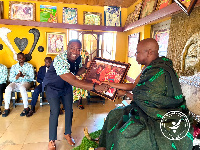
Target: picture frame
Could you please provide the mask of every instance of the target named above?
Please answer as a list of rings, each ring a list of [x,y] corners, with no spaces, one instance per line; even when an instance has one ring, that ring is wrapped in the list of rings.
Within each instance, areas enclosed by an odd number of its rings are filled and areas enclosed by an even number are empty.
[[[85,25],[102,25],[102,14],[97,12],[90,12],[84,11],[83,14],[83,21]]]
[[[128,57],[135,57],[135,54],[137,50],[137,44],[139,43],[140,39],[140,33],[138,32],[139,33],[135,33],[128,36]]]
[[[111,6],[104,6],[104,22],[105,26],[116,26],[120,27],[121,25],[121,7]]]
[[[4,8],[3,5],[3,1],[0,1],[0,19],[3,19],[3,12]]]
[[[140,18],[143,18],[149,15],[155,10],[157,2],[157,0],[144,0],[143,3],[142,9],[141,13]]]
[[[134,11],[128,15],[127,20],[126,18],[125,26],[127,26],[134,22],[138,20],[141,13],[142,6],[142,2],[138,3],[135,7]]]
[[[63,7],[63,23],[72,24],[77,24],[77,8],[75,8]]]
[[[48,32],[46,33],[47,49],[47,54],[55,54],[55,55],[65,51],[66,49],[66,33],[56,32]]]
[[[159,10],[171,4],[172,4],[172,0],[158,0],[157,3],[156,10]]]
[[[154,30],[153,33],[152,38],[153,38],[158,42],[159,48],[159,56],[162,57],[160,56],[165,56],[166,58],[167,54],[168,42],[169,38],[169,34],[170,30],[169,28],[164,28],[166,29],[162,29]]]
[[[40,5],[40,22],[47,22],[56,23],[58,22],[57,13],[57,6],[45,5]]]
[[[119,83],[123,83],[127,73],[130,66],[130,64],[128,63],[124,63],[112,60],[108,60],[103,58],[97,57],[95,57],[92,61],[88,70],[86,74],[85,80],[86,82],[100,84],[100,82],[105,81]],[[117,89],[111,87],[108,91],[104,92],[91,91],[100,96],[108,99],[114,101],[117,95]]]
[[[180,7],[187,15],[191,15],[190,14],[195,5],[197,1],[198,0],[174,0]]]
[[[35,3],[24,2],[10,1],[9,2],[9,19],[16,20],[22,20],[31,21],[35,21]]]

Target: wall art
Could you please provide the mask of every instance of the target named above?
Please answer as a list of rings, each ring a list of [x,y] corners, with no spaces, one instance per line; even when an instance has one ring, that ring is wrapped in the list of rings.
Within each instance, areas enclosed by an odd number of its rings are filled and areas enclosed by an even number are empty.
[[[105,26],[121,26],[121,7],[109,6],[104,6],[104,20]]]
[[[20,20],[35,21],[35,3],[18,2],[16,2],[18,1],[9,1],[9,19],[18,20],[16,19]]]
[[[44,5],[40,5],[40,22],[48,22],[57,23],[57,6]]]

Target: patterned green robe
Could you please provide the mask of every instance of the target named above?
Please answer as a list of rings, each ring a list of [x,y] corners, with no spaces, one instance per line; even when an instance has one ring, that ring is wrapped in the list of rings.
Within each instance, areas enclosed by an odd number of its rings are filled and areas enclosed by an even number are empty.
[[[129,105],[125,107],[115,109],[109,112],[103,127],[99,145],[101,147],[106,147],[107,150],[111,149],[116,150],[172,150],[176,149],[181,150],[191,150],[193,145],[193,129],[191,125],[189,131],[185,137],[179,140],[170,140],[163,135],[160,128],[160,123],[162,118],[167,112],[172,111],[180,111],[187,115],[191,123],[192,121],[188,114],[188,110],[185,104],[185,100],[182,94],[181,87],[177,76],[173,68],[172,61],[165,57],[160,57],[150,63],[143,72],[137,85],[133,90],[133,97],[134,101]],[[172,124],[172,121],[179,122],[178,118],[172,118],[174,119],[167,124]],[[171,129],[169,132],[170,134],[174,134]]]

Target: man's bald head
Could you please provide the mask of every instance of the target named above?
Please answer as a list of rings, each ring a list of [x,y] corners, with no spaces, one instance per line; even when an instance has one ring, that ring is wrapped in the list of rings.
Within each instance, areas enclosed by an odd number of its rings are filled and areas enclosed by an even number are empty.
[[[155,60],[158,56],[158,52],[159,48],[158,44],[156,40],[152,38],[147,38],[149,39],[145,39],[139,42],[137,46],[136,59],[137,60],[139,64],[145,65],[149,65],[151,62],[151,61]]]
[[[152,38],[148,38],[146,39],[145,39],[141,41],[140,41],[138,45],[140,45],[144,46],[146,50],[150,50],[149,49],[153,51],[154,51],[155,54],[158,54],[159,46],[156,40]]]

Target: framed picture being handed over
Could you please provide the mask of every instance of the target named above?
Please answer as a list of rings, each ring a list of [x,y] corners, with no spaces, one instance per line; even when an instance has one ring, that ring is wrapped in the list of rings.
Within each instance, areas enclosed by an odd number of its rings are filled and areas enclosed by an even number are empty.
[[[97,57],[95,57],[91,63],[88,71],[87,72],[85,79],[87,82],[99,84],[104,81],[111,82],[119,83],[123,83],[127,73],[130,66],[130,64],[118,62],[117,61],[109,60]],[[117,89],[111,87],[108,91],[102,92],[92,91],[95,93],[103,97],[111,100],[114,101],[117,95]]]

